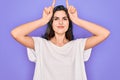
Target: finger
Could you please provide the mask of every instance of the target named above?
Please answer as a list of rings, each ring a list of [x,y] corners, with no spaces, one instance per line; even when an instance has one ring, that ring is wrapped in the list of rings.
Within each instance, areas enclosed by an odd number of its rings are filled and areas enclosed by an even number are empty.
[[[71,6],[68,7],[68,11],[70,14],[71,10]]]
[[[50,12],[52,12],[54,7],[50,7]]]
[[[74,6],[73,8],[73,13],[75,13],[76,12],[76,8]]]
[[[45,6],[44,10],[46,14],[47,12],[47,8]]]
[[[69,6],[71,14],[72,13],[74,13],[75,12],[75,8],[73,6]]]
[[[69,6],[69,12],[72,13],[73,13],[73,9],[72,6]]]
[[[71,11],[72,10],[72,6],[69,6],[69,10]]]
[[[69,5],[68,0],[66,0],[66,5],[68,9]]]
[[[56,2],[56,0],[53,0],[52,5],[53,8]]]
[[[50,9],[46,8],[44,10],[46,14],[49,14],[49,10]]]
[[[71,8],[74,13],[75,9],[75,8],[72,6]]]

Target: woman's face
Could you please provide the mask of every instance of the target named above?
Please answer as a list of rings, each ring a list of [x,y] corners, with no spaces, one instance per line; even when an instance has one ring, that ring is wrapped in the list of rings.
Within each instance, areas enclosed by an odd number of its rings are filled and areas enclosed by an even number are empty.
[[[63,34],[68,30],[69,25],[69,21],[67,16],[65,12],[66,11],[60,10],[62,11],[56,11],[53,18],[53,22],[52,26],[54,31],[56,32],[54,33]]]

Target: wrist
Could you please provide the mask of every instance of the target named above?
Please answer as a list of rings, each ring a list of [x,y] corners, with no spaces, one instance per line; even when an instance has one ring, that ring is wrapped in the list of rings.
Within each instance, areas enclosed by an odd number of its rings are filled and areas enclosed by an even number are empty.
[[[75,18],[72,20],[74,24],[75,23],[77,25],[78,25],[80,20],[77,16],[77,18]]]
[[[45,18],[41,18],[40,20],[42,24],[42,25],[46,25],[48,22]]]

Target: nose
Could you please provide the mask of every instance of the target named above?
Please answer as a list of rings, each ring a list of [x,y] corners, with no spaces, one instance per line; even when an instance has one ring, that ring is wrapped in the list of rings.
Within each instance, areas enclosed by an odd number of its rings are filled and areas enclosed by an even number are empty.
[[[59,24],[62,25],[63,24],[63,20],[59,20]]]

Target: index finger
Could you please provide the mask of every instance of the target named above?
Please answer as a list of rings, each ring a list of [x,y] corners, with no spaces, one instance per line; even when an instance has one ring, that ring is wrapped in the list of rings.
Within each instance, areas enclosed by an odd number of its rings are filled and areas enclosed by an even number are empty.
[[[68,0],[66,0],[66,5],[68,9],[69,5]]]
[[[53,0],[52,4],[53,8],[56,2],[56,0]]]

